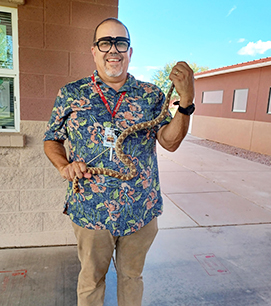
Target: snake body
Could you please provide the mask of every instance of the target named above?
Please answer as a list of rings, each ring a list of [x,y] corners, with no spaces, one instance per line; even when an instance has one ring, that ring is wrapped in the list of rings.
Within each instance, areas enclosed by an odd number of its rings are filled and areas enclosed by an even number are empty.
[[[122,150],[122,145],[124,141],[129,135],[133,133],[147,128],[151,128],[157,125],[166,117],[171,96],[174,89],[173,82],[167,94],[167,95],[161,111],[157,117],[152,120],[136,124],[124,130],[117,139],[115,147],[115,151],[117,156],[122,162],[124,164],[129,168],[129,173],[125,174],[126,173],[121,173],[117,171],[106,168],[90,167],[87,168],[86,172],[90,174],[95,175],[93,174],[100,175],[98,174],[107,175],[113,177],[118,178],[125,181],[130,180],[136,176],[137,174],[136,166],[134,164],[129,158]],[[73,181],[73,193],[79,193],[80,189],[78,184],[80,179],[76,176]]]

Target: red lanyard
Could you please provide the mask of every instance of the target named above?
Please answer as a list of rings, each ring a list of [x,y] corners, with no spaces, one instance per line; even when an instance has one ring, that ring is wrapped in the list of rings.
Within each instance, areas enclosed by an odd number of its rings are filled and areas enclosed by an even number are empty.
[[[108,103],[101,89],[98,84],[97,84],[95,80],[94,75],[91,76],[91,77],[94,84],[100,96],[108,111],[112,116],[112,120],[118,111],[126,93],[126,91],[122,93],[113,111],[113,114]]]

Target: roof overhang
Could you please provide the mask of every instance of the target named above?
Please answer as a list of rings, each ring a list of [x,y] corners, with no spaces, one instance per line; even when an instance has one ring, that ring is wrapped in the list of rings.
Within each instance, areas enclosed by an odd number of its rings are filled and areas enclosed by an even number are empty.
[[[195,79],[196,79],[213,76],[223,74],[229,73],[246,70],[250,69],[254,69],[263,67],[267,66],[271,66],[271,60],[269,61],[264,62],[249,64],[245,65],[241,65],[237,67],[227,68],[226,69],[212,70],[201,73],[195,74]]]

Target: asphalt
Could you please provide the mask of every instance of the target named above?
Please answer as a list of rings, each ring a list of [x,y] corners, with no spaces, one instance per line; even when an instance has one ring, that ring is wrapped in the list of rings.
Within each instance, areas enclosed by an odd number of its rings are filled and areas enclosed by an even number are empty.
[[[145,286],[142,306],[234,306],[271,305],[271,167],[254,162],[201,146],[190,141],[194,137],[188,136],[180,147],[175,153],[170,153],[159,147],[158,152],[159,156],[160,178],[164,201],[164,213],[159,219],[159,233],[148,254],[143,275]],[[77,276],[80,268],[75,246],[54,247],[10,249],[0,249],[0,305],[7,306],[19,305],[24,306],[76,306],[76,288]],[[113,263],[111,263],[106,282],[105,306],[117,306],[116,291],[116,274]]]

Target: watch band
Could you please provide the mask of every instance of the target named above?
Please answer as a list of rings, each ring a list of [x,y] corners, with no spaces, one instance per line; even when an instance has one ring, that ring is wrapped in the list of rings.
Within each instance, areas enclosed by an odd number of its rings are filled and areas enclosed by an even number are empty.
[[[195,105],[193,102],[192,104],[185,108],[184,108],[179,105],[178,110],[179,112],[186,115],[190,115],[193,114],[194,110],[195,112]]]

